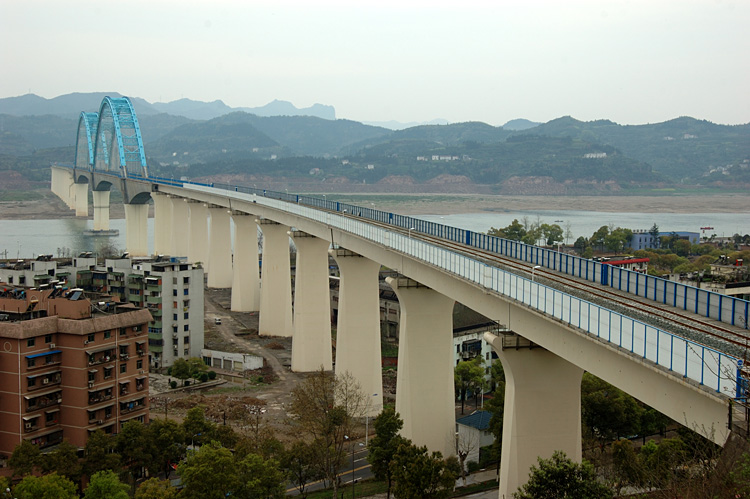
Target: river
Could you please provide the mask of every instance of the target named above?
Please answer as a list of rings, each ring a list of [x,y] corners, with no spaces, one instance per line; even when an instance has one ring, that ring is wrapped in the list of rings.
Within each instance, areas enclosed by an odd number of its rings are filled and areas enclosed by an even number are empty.
[[[530,222],[539,221],[550,224],[556,223],[565,229],[569,226],[572,234],[571,244],[579,236],[590,237],[599,227],[610,224],[636,230],[649,230],[655,222],[662,234],[678,231],[701,232],[700,227],[711,226],[714,230],[706,231],[704,235],[730,236],[736,233],[750,234],[750,216],[746,213],[699,213],[695,214],[673,213],[623,213],[583,211],[528,210],[509,213],[476,213],[449,215],[420,215],[419,218],[485,233],[491,227],[499,228],[507,226],[515,219],[522,221],[525,216]],[[110,220],[110,228],[120,230],[120,235],[111,237],[84,236],[82,231],[93,228],[92,220],[67,218],[51,220],[0,220],[0,258],[31,258],[41,254],[52,254],[56,257],[65,254],[77,254],[83,251],[99,252],[105,246],[110,245],[122,252],[126,248],[124,219]],[[149,250],[153,252],[153,219],[149,219]]]

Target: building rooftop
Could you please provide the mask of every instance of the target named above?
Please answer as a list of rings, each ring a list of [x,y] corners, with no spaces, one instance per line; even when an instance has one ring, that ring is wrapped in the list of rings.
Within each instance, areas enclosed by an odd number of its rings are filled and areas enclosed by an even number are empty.
[[[490,425],[490,421],[492,414],[488,411],[478,410],[467,416],[457,419],[455,423],[475,428],[484,431],[488,430]]]

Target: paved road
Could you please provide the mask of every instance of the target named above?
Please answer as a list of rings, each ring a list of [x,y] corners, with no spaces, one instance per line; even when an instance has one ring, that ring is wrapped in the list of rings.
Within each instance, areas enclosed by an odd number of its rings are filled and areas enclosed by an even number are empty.
[[[351,449],[347,443],[344,448],[348,451],[347,457],[347,461],[341,469],[339,473],[340,483],[340,489],[347,489],[351,490],[352,484],[352,475],[354,478],[356,488],[358,482],[364,479],[372,478],[373,476],[369,462],[367,461],[368,451],[363,445],[355,442],[354,455],[351,454]],[[320,480],[307,485],[306,490],[310,492],[324,489],[327,485]],[[292,485],[287,485],[287,495],[299,495],[297,489]]]

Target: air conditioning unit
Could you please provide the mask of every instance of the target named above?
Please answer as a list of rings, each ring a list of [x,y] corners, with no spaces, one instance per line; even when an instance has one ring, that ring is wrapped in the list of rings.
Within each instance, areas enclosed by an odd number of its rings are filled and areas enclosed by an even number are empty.
[[[89,344],[89,340],[84,340],[84,345],[85,345]]]
[[[25,425],[25,429],[29,430],[29,428],[30,430],[33,426],[31,422],[26,422]]]
[[[100,425],[104,423],[104,420],[101,420],[101,419],[97,421],[97,425],[98,424]]]
[[[44,378],[42,382],[44,383],[42,384],[48,384],[49,382],[49,378]]]
[[[52,349],[56,348],[56,344],[52,343],[50,343],[49,346],[50,349]]]
[[[139,370],[139,374],[144,374],[145,371],[143,370]]]
[[[89,381],[88,383],[88,387],[91,388],[94,386],[94,381]]]

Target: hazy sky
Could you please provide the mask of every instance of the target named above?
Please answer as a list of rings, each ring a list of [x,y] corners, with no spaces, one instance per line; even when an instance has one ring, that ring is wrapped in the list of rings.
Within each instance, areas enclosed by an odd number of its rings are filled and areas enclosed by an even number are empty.
[[[187,98],[206,101],[221,99],[230,106],[261,106],[274,99],[287,100],[301,108],[317,103],[336,106],[337,117],[365,121],[424,121],[441,117],[452,122],[482,121],[498,126],[515,117],[544,122],[567,114],[582,120],[606,118],[624,124],[654,123],[685,115],[725,124],[750,123],[750,0],[642,0],[618,1],[596,0],[317,1],[55,0],[0,0],[0,98],[33,93],[48,98],[72,92],[113,91],[155,102]]]

